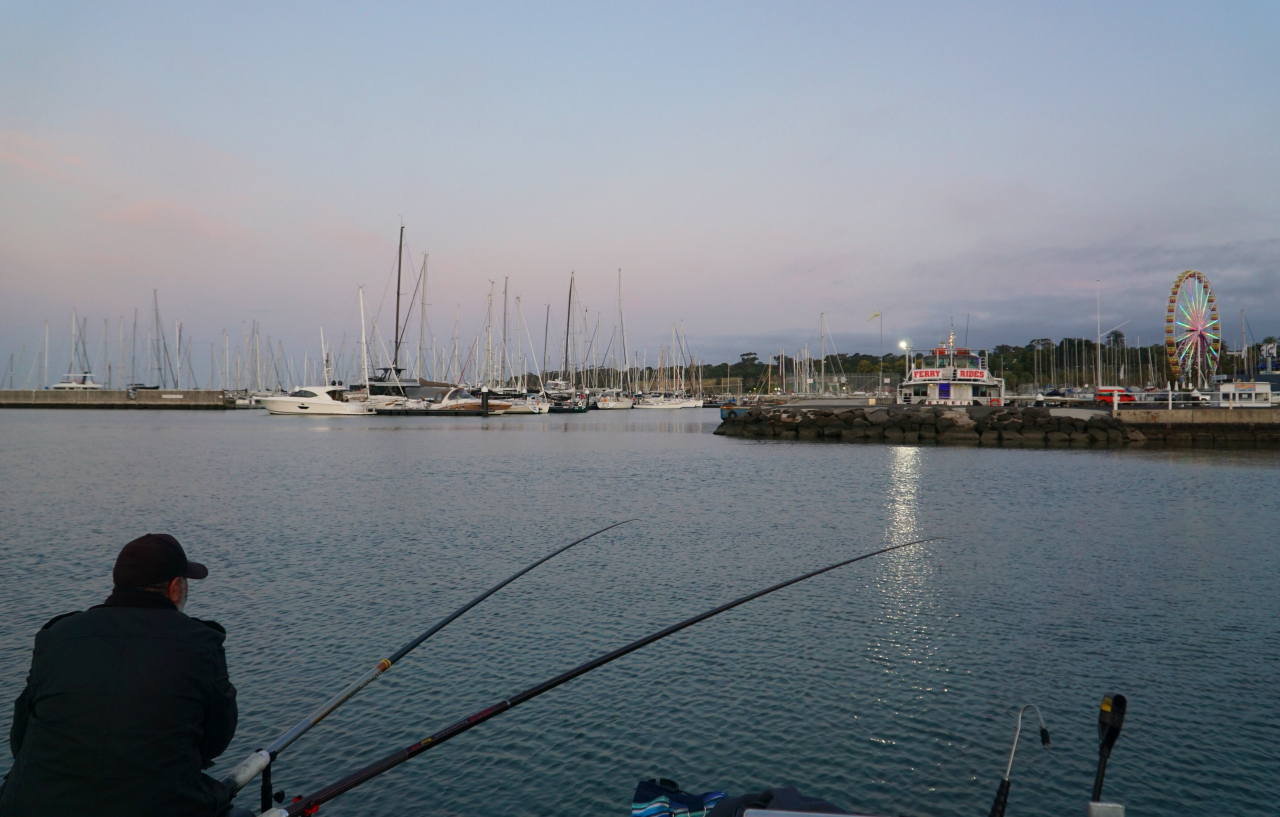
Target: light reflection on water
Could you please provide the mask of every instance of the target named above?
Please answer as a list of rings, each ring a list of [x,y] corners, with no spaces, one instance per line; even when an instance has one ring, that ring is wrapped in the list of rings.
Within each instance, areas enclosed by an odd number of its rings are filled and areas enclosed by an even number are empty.
[[[662,774],[693,788],[750,789],[791,783],[849,808],[892,814],[985,814],[1004,766],[1018,705],[1040,703],[1055,738],[1051,751],[1028,742],[1018,752],[1010,814],[1081,814],[1092,778],[1097,701],[1110,689],[1130,696],[1130,717],[1109,771],[1107,789],[1136,813],[1174,817],[1212,794],[1230,815],[1272,814],[1280,792],[1273,742],[1280,729],[1280,606],[1273,520],[1243,508],[1238,498],[1266,495],[1280,459],[1269,452],[1036,451],[792,442],[714,438],[715,411],[505,418],[271,418],[259,413],[0,412],[0,712],[21,688],[34,631],[52,615],[97,603],[106,595],[111,561],[121,544],[146,529],[174,531],[213,572],[192,591],[191,612],[226,624],[228,656],[241,701],[241,729],[218,768],[236,761],[391,649],[492,582],[576,535],[632,515],[642,520],[578,548],[503,590],[404,661],[282,757],[276,780],[292,794],[305,791],[583,660],[752,589],[868,550],[935,534],[947,538],[842,568],[702,624],[502,716],[325,807],[329,815],[624,813],[636,780]],[[1204,741],[1205,712],[1233,725],[1232,741]]]

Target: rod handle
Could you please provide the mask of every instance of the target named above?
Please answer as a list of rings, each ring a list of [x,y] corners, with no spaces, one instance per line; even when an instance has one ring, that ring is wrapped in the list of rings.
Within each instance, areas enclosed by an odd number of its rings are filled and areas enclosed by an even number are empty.
[[[1090,802],[1100,802],[1102,794],[1106,768],[1110,753],[1105,746],[1100,749],[1100,755]]]
[[[1010,785],[1010,779],[1004,778],[1001,782],[988,817],[1004,817],[1006,809]]]

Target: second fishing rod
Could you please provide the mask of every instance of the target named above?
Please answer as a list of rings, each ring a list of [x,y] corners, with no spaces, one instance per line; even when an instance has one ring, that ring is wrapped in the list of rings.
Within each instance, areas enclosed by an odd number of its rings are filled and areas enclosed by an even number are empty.
[[[501,589],[544,563],[576,546],[618,526],[638,520],[628,519],[607,526],[571,542],[541,558],[483,592],[398,649],[388,657],[384,658],[265,747],[254,752],[229,771],[221,781],[234,793],[239,791],[259,774],[263,774],[263,808],[268,807],[271,787],[269,774],[271,764],[282,751],[409,653],[449,624]]]
[[[694,625],[758,598],[848,565],[882,554],[940,539],[940,537],[929,537],[886,547],[844,560],[784,581],[741,597],[667,627],[596,658],[457,721],[424,739],[395,752],[309,795],[297,798],[287,806],[275,807],[267,803],[259,817],[300,817],[312,813],[321,805],[373,779],[406,761],[455,737],[494,717],[615,660]]]

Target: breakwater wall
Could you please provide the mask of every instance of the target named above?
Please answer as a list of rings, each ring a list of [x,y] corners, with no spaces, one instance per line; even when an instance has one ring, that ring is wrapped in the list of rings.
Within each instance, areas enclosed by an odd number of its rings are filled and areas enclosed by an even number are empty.
[[[0,390],[0,408],[114,409],[203,410],[221,410],[231,407],[233,401],[225,391],[218,390],[141,389],[135,390],[72,390],[42,389],[38,390]]]
[[[1209,446],[1280,444],[1280,410],[1256,409],[1230,411],[1226,409],[1164,410],[1123,410],[1114,418],[1107,411],[1034,407],[963,407],[902,405],[831,408],[804,408],[784,406],[750,408],[724,420],[714,433],[724,436],[853,442],[890,442],[924,444],[965,444],[1019,446],[1120,446],[1142,444]]]

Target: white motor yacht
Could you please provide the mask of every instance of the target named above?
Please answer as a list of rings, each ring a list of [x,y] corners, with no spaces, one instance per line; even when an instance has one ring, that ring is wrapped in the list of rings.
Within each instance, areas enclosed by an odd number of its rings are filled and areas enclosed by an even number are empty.
[[[260,398],[260,402],[271,414],[284,415],[374,415],[376,410],[367,400],[349,401],[344,388],[321,386],[307,386],[296,389],[288,394]]]
[[[442,397],[427,407],[427,411],[431,413],[462,415],[479,415],[483,413],[483,403],[481,398],[474,395],[465,389],[459,387],[451,389]],[[511,403],[490,398],[488,405],[488,415],[501,415],[511,408]]]
[[[656,394],[643,396],[635,402],[635,407],[641,409],[668,409],[701,408],[704,400],[683,395],[666,395]]]

